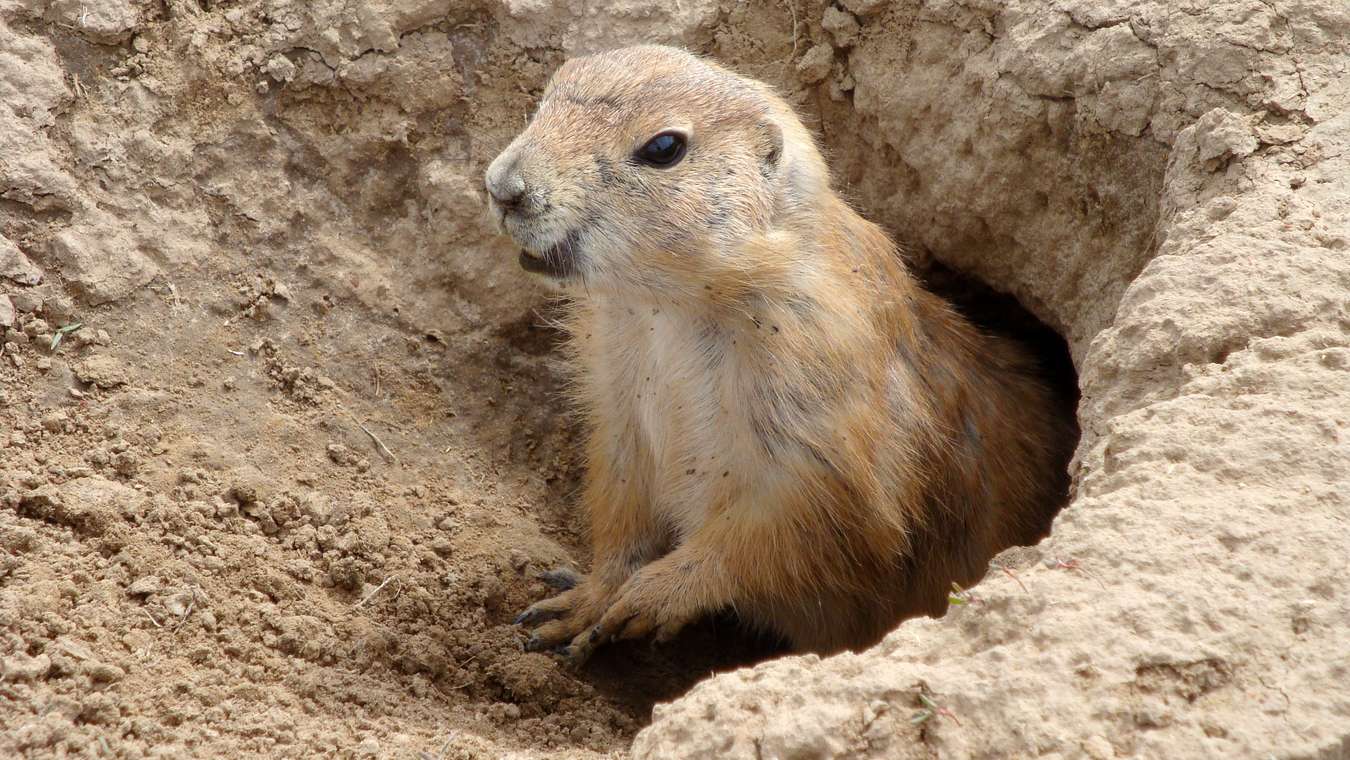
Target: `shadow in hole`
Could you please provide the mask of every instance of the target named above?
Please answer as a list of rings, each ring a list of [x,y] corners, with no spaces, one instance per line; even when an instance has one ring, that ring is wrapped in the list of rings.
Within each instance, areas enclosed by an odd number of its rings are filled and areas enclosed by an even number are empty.
[[[714,674],[756,664],[791,652],[786,643],[771,636],[757,634],[738,622],[733,613],[725,612],[691,625],[667,644],[657,645],[648,640],[618,642],[598,649],[583,669],[581,677],[592,685],[599,694],[628,711],[644,725],[649,722],[652,708],[657,703],[670,701],[684,694],[697,683]]]
[[[1009,338],[1023,345],[1037,359],[1042,377],[1060,404],[1060,413],[1070,421],[1074,421],[1079,400],[1078,380],[1066,340],[1059,333],[1038,319],[1012,296],[995,289],[979,280],[934,261],[922,271],[916,272],[928,289],[953,304],[960,313],[983,331]],[[1074,447],[1077,441],[1077,428],[1074,424],[1075,437]]]

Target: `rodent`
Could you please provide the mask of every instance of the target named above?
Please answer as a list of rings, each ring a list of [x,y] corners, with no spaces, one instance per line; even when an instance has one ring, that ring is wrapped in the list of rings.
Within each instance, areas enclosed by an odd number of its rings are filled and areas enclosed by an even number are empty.
[[[490,208],[502,228],[522,246],[520,263],[564,291],[566,348],[574,374],[571,394],[587,430],[582,501],[589,517],[593,554],[591,572],[525,611],[516,622],[535,628],[526,648],[559,650],[579,663],[605,641],[651,635],[662,641],[705,614],[729,607],[747,624],[782,637],[798,650],[826,653],[870,646],[907,616],[944,614],[951,586],[976,583],[998,550],[1040,540],[1067,493],[1067,460],[1076,435],[1023,347],[982,333],[916,281],[887,235],[837,196],[815,140],[786,102],[765,85],[679,49],[645,44],[568,60],[554,73],[527,128],[492,162],[485,176]]]

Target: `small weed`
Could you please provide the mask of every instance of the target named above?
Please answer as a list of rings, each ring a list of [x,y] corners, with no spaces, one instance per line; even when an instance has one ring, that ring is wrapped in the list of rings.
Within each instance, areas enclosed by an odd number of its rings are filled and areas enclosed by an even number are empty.
[[[50,346],[50,351],[55,352],[65,336],[83,328],[83,322],[77,322],[60,327],[57,329],[52,339]]]
[[[937,716],[945,717],[951,720],[960,727],[961,722],[950,709],[940,705],[926,694],[920,693],[919,698],[923,706],[910,718],[910,723],[914,725],[922,724]]]
[[[971,591],[963,589],[954,581],[951,584],[952,590],[948,598],[949,604],[954,605],[967,605],[965,604],[977,605],[982,604],[982,600],[976,597]]]

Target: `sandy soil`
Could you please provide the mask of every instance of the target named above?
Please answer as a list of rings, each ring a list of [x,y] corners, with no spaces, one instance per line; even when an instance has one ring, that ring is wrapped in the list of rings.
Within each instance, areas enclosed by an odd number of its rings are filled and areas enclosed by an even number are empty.
[[[1050,0],[793,0],[588,3],[581,0],[235,1],[0,0],[0,755],[24,757],[1169,757],[1350,755],[1350,466],[1350,13],[1339,0],[1227,0],[1211,3]],[[731,672],[777,653],[714,620],[667,647],[617,646],[580,674],[521,648],[513,613],[545,592],[537,571],[587,560],[573,502],[576,433],[560,404],[546,305],[483,218],[479,174],[522,123],[550,71],[568,55],[640,39],[683,43],[782,87],[822,136],[844,192],[906,242],[916,266],[960,273],[1007,293],[1064,336],[1083,386],[1074,500],[1045,544],[1005,555],[974,598],[941,620],[911,621],[871,652],[828,659],[789,657]]]

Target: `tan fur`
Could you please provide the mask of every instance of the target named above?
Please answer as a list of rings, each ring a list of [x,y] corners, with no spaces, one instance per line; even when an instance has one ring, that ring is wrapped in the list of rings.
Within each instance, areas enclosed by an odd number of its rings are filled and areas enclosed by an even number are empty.
[[[565,321],[575,373],[573,393],[589,432],[584,496],[594,547],[593,569],[579,586],[534,606],[522,617],[540,625],[531,644],[542,647],[569,642],[575,658],[612,637],[669,636],[699,616],[728,606],[749,623],[787,637],[798,648],[823,652],[869,645],[907,616],[943,613],[950,584],[972,585],[998,550],[1041,538],[1063,495],[1069,431],[1020,348],[978,332],[904,270],[892,241],[833,194],[820,152],[790,108],[766,87],[681,51],[648,45],[569,61],[556,73],[532,122],[490,168],[487,182],[495,194],[512,181],[528,188],[518,209],[494,208],[506,229],[531,253],[571,268],[558,284],[571,296]],[[687,131],[689,152],[677,166],[658,170],[628,161],[634,150],[663,129]]]

